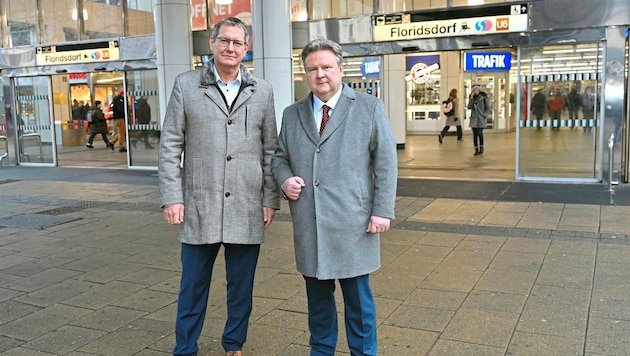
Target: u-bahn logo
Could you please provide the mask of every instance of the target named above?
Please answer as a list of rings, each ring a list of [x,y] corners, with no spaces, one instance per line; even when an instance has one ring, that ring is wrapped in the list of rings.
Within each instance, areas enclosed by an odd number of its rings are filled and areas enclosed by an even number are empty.
[[[94,60],[99,60],[101,57],[99,52],[97,51],[91,53],[91,59]]]
[[[475,23],[475,30],[479,32],[486,32],[491,30],[493,26],[492,23],[492,21],[488,20],[480,20]]]

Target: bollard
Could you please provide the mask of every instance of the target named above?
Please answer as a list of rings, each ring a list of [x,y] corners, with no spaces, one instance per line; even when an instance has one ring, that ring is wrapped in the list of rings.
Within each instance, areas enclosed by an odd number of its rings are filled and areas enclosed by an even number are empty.
[[[613,178],[613,161],[614,153],[613,149],[614,145],[614,133],[612,133],[609,138],[608,142],[609,154],[609,184],[610,200],[610,204],[614,206],[614,191],[612,182]]]

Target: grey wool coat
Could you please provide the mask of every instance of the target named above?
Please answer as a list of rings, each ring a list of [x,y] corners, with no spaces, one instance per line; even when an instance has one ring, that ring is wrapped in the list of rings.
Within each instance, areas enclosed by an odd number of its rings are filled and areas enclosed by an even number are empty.
[[[297,201],[289,201],[293,224],[295,254],[298,271],[306,276],[321,279],[334,279],[349,278],[371,273],[380,267],[380,239],[378,234],[370,234],[366,232],[371,215],[394,219],[397,179],[397,161],[396,144],[381,100],[369,95],[355,92],[344,84],[340,98],[320,138],[313,114],[312,93],[284,110],[278,148],[272,164],[274,176],[279,187],[288,177],[299,176],[306,182]]]
[[[253,77],[245,67],[241,65],[241,90],[230,110],[219,89],[209,60],[202,69],[183,73],[177,76],[167,108],[161,134],[159,157],[159,173],[161,204],[165,206],[180,203],[184,204],[184,221],[180,227],[179,238],[181,242],[189,244],[231,243],[236,244],[262,244],[264,231],[263,206],[279,209],[279,193],[271,172],[271,161],[277,145],[277,130],[272,87],[268,82]],[[183,168],[179,167],[184,152]]]
[[[477,97],[469,99],[469,102],[467,108],[471,110],[470,117],[470,128],[487,128],[487,118],[492,115],[492,109],[490,105],[489,99],[486,93],[481,90]]]

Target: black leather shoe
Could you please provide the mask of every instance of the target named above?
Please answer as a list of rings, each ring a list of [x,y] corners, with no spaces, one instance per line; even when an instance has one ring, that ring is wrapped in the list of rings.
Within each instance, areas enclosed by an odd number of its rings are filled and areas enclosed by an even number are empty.
[[[119,149],[119,152],[127,152],[127,149],[126,148],[123,148]]]

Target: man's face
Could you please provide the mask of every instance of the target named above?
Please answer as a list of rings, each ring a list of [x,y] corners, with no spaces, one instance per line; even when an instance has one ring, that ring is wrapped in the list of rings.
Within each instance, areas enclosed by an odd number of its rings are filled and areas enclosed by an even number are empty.
[[[342,83],[341,79],[343,75],[343,65],[338,65],[337,58],[333,52],[328,50],[321,50],[309,54],[305,59],[304,65],[307,75],[307,79],[309,87],[313,93],[321,100],[325,102],[329,100],[341,87]]]
[[[248,45],[245,41],[245,33],[243,29],[237,26],[222,25],[216,38],[210,38],[210,47],[214,57],[215,65],[220,69],[238,67],[247,51]]]

